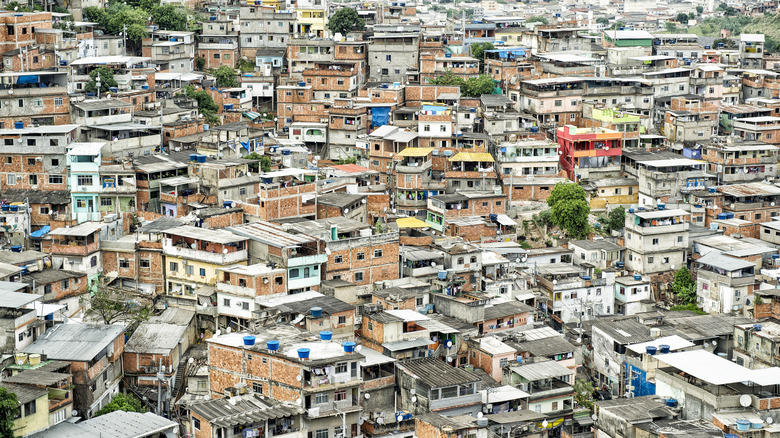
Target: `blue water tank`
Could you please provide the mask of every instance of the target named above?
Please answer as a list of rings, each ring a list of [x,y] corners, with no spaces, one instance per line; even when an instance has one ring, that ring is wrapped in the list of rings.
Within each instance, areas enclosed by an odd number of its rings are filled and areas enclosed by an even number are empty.
[[[725,213],[718,213],[717,215],[717,219],[722,220],[727,219],[727,214]]]
[[[716,187],[712,187],[708,188],[708,191],[711,193],[716,193]]]
[[[301,359],[307,359],[309,358],[310,350],[311,349],[305,348],[298,348],[297,351],[298,357]]]
[[[189,157],[189,161],[192,162],[197,162],[198,156],[198,154],[190,154]]]
[[[621,261],[620,261],[616,263],[616,265],[618,268],[622,268],[625,267],[625,263]]]
[[[733,219],[734,217],[734,213],[726,213],[727,219]]]
[[[494,222],[495,221],[497,220],[497,216],[499,215],[495,214],[489,214],[489,220]]]
[[[657,347],[653,346],[646,346],[646,353],[650,355],[655,355],[657,352]]]
[[[639,274],[635,274],[634,273],[633,278],[636,281],[640,281],[642,280],[642,276]]]
[[[311,316],[315,318],[318,318],[322,316],[322,308],[320,307],[312,307],[310,310]]]
[[[14,122],[14,128],[17,129],[23,129],[24,127],[24,122]]]
[[[591,280],[591,277],[586,275],[585,275],[581,277],[583,280],[587,281]]]
[[[250,336],[244,336],[243,338],[243,342],[245,346],[251,346],[255,345],[255,336],[248,335]]]
[[[438,279],[443,280],[445,280],[447,277],[447,271],[440,270],[439,272],[438,270]]]
[[[324,341],[330,341],[332,338],[332,332],[328,331],[321,331],[320,334],[320,339]]]
[[[270,340],[266,342],[267,348],[268,350],[273,351],[277,351],[279,347],[280,342],[277,340]]]
[[[762,325],[760,324],[755,324],[754,323],[753,328],[755,332],[760,332],[762,329]]]
[[[665,210],[665,204],[662,203],[658,203],[657,205],[657,209],[660,210]]]
[[[530,128],[530,132],[535,133],[537,133],[539,130],[539,128],[535,126]]]
[[[677,407],[678,403],[676,399],[671,398],[666,400],[666,403],[668,407],[672,407],[673,408]]]
[[[15,245],[11,246],[11,251],[17,253],[23,252],[22,251],[22,246],[18,245]]]
[[[628,211],[630,213],[634,213],[635,211],[635,209],[633,208],[629,208]]]
[[[346,353],[350,353],[354,352],[356,344],[355,342],[346,342],[343,344],[343,348]]]
[[[659,345],[659,352],[663,354],[668,354],[670,351],[670,346],[665,344],[661,344],[663,345]]]
[[[205,155],[199,154],[197,158],[198,163],[205,163],[207,158],[207,156]]]

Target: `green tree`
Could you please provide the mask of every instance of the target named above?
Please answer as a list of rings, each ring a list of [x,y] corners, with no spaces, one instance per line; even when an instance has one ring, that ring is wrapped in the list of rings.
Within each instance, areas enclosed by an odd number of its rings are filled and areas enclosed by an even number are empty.
[[[675,273],[672,290],[676,296],[678,301],[685,305],[695,304],[696,298],[696,286],[692,279],[691,274],[687,267],[683,266]]]
[[[244,159],[253,160],[260,160],[259,163],[253,163],[249,165],[251,171],[258,172],[258,169],[263,172],[269,172],[271,169],[271,161],[270,157],[260,154],[256,152],[251,152],[253,153],[248,154],[243,157]]]
[[[356,10],[351,8],[346,7],[338,10],[329,18],[328,27],[333,34],[339,33],[345,36],[350,32],[365,29],[365,21],[361,18],[359,16]]]
[[[91,71],[89,75],[90,79],[85,86],[85,91],[88,93],[97,93],[97,86],[96,82],[98,75],[100,78],[101,85],[100,90],[101,94],[108,92],[110,87],[117,87],[118,83],[114,78],[112,70],[105,66],[99,66]]]
[[[446,85],[463,87],[465,85],[465,81],[462,77],[454,75],[448,70],[445,75],[432,78],[427,81],[433,85]]]
[[[609,19],[605,17],[599,17],[596,19],[596,23],[600,24],[605,25],[605,26],[609,24]]]
[[[201,56],[199,56],[195,58],[195,62],[196,70],[201,72],[204,68],[206,63],[206,59]]]
[[[484,66],[485,50],[494,50],[494,45],[488,41],[483,43],[476,43],[472,44],[470,49],[471,51],[471,56],[479,60],[480,66],[480,72],[484,71]]]
[[[611,25],[610,28],[610,29],[614,30],[624,28],[625,26],[625,24],[624,23],[620,21],[617,21]]]
[[[465,86],[465,91],[461,90],[465,96],[472,97],[478,97],[484,94],[493,94],[495,83],[494,79],[488,75],[482,75],[478,77],[472,77],[467,80]]]
[[[608,217],[608,229],[611,231],[617,231],[623,229],[625,225],[625,209],[621,206],[610,211]]]
[[[14,438],[14,420],[20,407],[16,394],[0,386],[0,438]]]
[[[171,4],[154,7],[151,11],[152,21],[162,29],[173,31],[186,31],[188,19],[186,10]]]
[[[700,15],[703,13],[704,9],[704,7],[699,5],[700,6],[696,6],[696,12],[699,16]]]
[[[220,120],[217,114],[219,107],[213,100],[210,94],[204,90],[197,90],[191,85],[185,86],[185,95],[190,98],[195,99],[198,105],[198,109],[201,115],[203,115],[206,122],[211,125],[218,125]]]
[[[540,16],[531,16],[533,17],[529,17],[526,21],[526,23],[539,23],[543,25],[545,25],[549,24],[549,22],[547,18]]]
[[[575,393],[574,398],[578,405],[584,408],[592,409],[594,405],[593,400],[593,395],[595,390],[591,382],[580,379],[575,381],[574,389]]]
[[[108,8],[86,7],[82,12],[85,17],[91,21],[98,22],[107,34],[116,35],[120,35],[124,30],[126,25],[128,43],[136,47],[140,47],[142,39],[147,36],[146,27],[148,23],[149,11],[121,2],[115,1],[108,6]]]
[[[111,412],[118,411],[141,413],[147,412],[148,410],[141,400],[130,394],[119,393],[105,406],[97,412],[96,416],[100,416]]]
[[[665,24],[665,29],[667,32],[672,33],[677,32],[677,27],[674,22],[668,21]]]
[[[143,321],[148,319],[150,311],[148,307],[139,305],[137,302],[129,300],[122,292],[103,286],[98,286],[92,292],[90,297],[81,298],[81,304],[87,308],[86,315],[97,318],[105,324],[111,324],[117,322],[123,322],[129,325],[129,331]]]
[[[222,88],[228,88],[237,87],[239,84],[236,75],[236,71],[231,67],[226,65],[222,65],[212,73],[216,80],[217,87]]]
[[[569,182],[556,184],[547,200],[552,212],[551,218],[553,223],[565,231],[569,236],[579,239],[586,237],[590,229],[588,221],[590,210],[584,189],[577,184]]]
[[[687,14],[683,13],[678,13],[675,19],[675,21],[676,21],[681,24],[687,24],[689,19]]]
[[[236,68],[240,71],[240,72],[245,73],[253,72],[255,69],[255,64],[251,61],[247,59],[243,58],[240,58],[237,62]]]

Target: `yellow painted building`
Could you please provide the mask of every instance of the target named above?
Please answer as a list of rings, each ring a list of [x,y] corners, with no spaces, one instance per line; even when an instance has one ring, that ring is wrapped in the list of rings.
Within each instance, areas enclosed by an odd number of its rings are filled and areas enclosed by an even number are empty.
[[[14,436],[23,437],[45,429],[49,427],[49,394],[46,389],[23,385],[4,384],[1,386],[16,394],[19,403],[19,407],[14,420]]]
[[[179,296],[186,298],[195,299],[194,289],[195,290],[203,286],[215,286],[218,278],[217,269],[224,268],[229,265],[247,265],[246,260],[236,262],[227,264],[203,262],[190,259],[167,256],[166,261],[168,289],[170,295]]]
[[[611,207],[634,204],[638,203],[638,180],[631,178],[606,178],[598,180],[583,182],[582,186],[589,195],[589,203],[592,211],[602,211],[606,209],[608,204]]]
[[[325,9],[317,8],[308,8],[304,9],[296,9],[296,32],[303,35],[312,34],[316,35],[318,37],[325,37],[327,34],[327,23],[328,23],[326,11]]]

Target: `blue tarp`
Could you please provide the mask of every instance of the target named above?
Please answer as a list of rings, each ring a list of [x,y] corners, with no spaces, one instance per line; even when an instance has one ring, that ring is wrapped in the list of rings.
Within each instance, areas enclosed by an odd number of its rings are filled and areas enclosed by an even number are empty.
[[[432,105],[423,105],[422,109],[424,110],[422,111],[427,111],[435,113],[443,113],[445,112],[447,108],[446,106]]]
[[[26,75],[22,76],[18,76],[17,84],[34,84],[39,82],[39,76],[37,75]]]
[[[30,235],[32,237],[38,238],[42,237],[50,232],[50,227],[51,226],[48,225],[44,226],[40,229],[36,231],[31,232]]]
[[[372,126],[376,127],[379,126],[383,126],[388,124],[389,120],[390,107],[372,107],[371,111],[372,113]]]

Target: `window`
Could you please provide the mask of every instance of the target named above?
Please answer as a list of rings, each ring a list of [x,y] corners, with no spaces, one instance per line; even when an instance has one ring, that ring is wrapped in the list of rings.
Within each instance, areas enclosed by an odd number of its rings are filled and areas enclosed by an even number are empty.
[[[348,363],[346,362],[341,362],[336,364],[335,371],[337,373],[344,373],[348,372]]]
[[[299,277],[299,269],[297,268],[295,268],[290,270],[290,278],[295,278]]]
[[[47,207],[40,207],[39,210],[39,214],[49,214],[49,208]]]
[[[43,100],[40,98],[34,98],[32,101],[33,108],[34,107],[42,107],[43,105]]]
[[[96,267],[97,265],[97,256],[93,256],[90,260],[90,266],[92,267]]]
[[[669,264],[670,260],[669,257],[664,257],[663,260],[663,264]]]
[[[77,185],[80,186],[87,186],[92,185],[93,180],[91,175],[78,175],[77,178]]]
[[[201,424],[199,419],[193,417],[193,426],[196,430],[200,430]]]
[[[35,414],[36,412],[36,401],[34,400],[29,402],[24,405],[25,411],[25,416],[29,416]]]
[[[205,277],[206,275],[206,269],[204,268],[200,268],[199,272],[200,276],[201,276]]]
[[[654,263],[654,258],[653,256],[649,256],[648,259],[648,263]]]
[[[556,107],[561,107],[562,105],[562,100],[555,100],[554,105]]]
[[[652,244],[654,245],[658,245],[659,243],[659,239],[657,238],[653,238],[652,240]]]
[[[360,261],[365,260],[365,254],[364,252],[360,252],[358,253],[357,254],[357,260]]]
[[[343,263],[343,256],[339,255],[338,255],[334,257],[334,263],[338,264]]]
[[[446,132],[447,130],[446,125],[441,125],[440,128],[440,132]]]
[[[223,305],[227,307],[229,307],[231,303],[230,299],[225,298],[224,300],[223,298]]]
[[[8,174],[7,177],[7,185],[16,185],[17,183],[17,176],[14,174]]]
[[[556,401],[554,402],[552,402],[552,409],[553,411],[557,411],[558,409],[558,402]]]
[[[108,207],[114,206],[113,205],[113,200],[110,198],[100,198],[101,206]]]
[[[242,307],[242,310],[248,311],[249,309],[249,303],[247,302],[243,302],[241,303]]]
[[[457,397],[458,393],[458,389],[457,386],[443,388],[441,388],[441,398],[443,399],[448,398],[452,398]]]
[[[329,399],[329,397],[328,393],[317,393],[315,396],[315,404],[319,404],[328,403]]]
[[[364,280],[364,276],[363,272],[356,272],[354,278],[356,282],[361,282]]]
[[[35,158],[28,158],[27,161],[28,166],[34,166],[36,161],[35,162]],[[28,145],[33,146],[35,145],[35,140],[33,139],[28,139]],[[30,144],[30,141],[32,141],[32,144]]]
[[[125,269],[130,268],[130,263],[128,259],[120,259],[119,263],[119,267]]]
[[[391,60],[391,55],[386,55],[386,61],[391,61],[392,59]]]
[[[263,387],[262,383],[257,382],[253,382],[252,385],[252,390],[257,394],[262,394],[263,392]]]
[[[338,324],[346,324],[347,321],[346,316],[339,316],[338,319]]]
[[[178,271],[178,263],[174,262],[170,262],[169,265],[169,271],[175,272]]]
[[[373,256],[374,258],[378,258],[382,257],[383,253],[384,252],[380,249],[375,249],[374,252]]]
[[[37,186],[38,182],[38,176],[34,174],[30,174],[32,175],[29,175],[29,184],[32,186]]]
[[[186,265],[185,268],[186,275],[193,275],[194,271],[194,269],[192,265]]]
[[[315,438],[328,438],[328,430],[326,429],[320,429],[315,432]]]
[[[275,284],[278,285],[282,285],[284,281],[283,277],[275,277]]]
[[[677,242],[680,243],[684,242],[683,241],[683,236],[678,236],[677,238]]]
[[[143,268],[147,268],[147,269],[151,267],[151,263],[149,259],[140,259],[139,264],[140,267]]]

